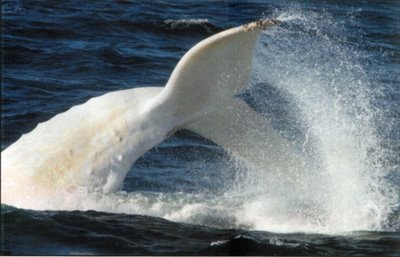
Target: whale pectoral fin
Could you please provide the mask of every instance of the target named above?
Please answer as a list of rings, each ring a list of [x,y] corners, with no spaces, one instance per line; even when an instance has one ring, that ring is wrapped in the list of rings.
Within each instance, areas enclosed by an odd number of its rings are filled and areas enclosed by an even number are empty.
[[[175,116],[181,115],[192,116],[195,114],[207,112],[217,104],[221,104],[221,102],[229,101],[237,94],[247,88],[252,62],[253,49],[257,37],[264,28],[275,25],[276,21],[266,20],[262,20],[227,30],[214,35],[202,41],[189,50],[181,59],[174,69],[166,86],[162,93],[165,100],[173,107]]]
[[[304,165],[303,161],[296,153],[291,142],[282,136],[275,130],[267,119],[254,111],[244,101],[235,98],[231,103],[220,109],[192,123],[185,126],[185,128],[197,133],[209,139],[232,153],[236,156],[264,169],[278,169],[277,163],[284,163],[288,167],[292,165],[299,167]]]

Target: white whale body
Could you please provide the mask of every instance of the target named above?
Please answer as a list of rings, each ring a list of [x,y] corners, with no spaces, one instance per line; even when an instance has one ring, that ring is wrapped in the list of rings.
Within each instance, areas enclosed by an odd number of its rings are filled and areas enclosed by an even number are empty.
[[[206,39],[197,44],[184,55],[173,71],[165,87],[137,88],[109,93],[91,99],[85,103],[74,107],[37,126],[33,131],[24,135],[1,153],[1,203],[21,208],[40,209],[53,209],[57,201],[67,201],[71,193],[84,190],[108,193],[119,190],[128,171],[135,161],[147,151],[180,128],[186,128],[198,133],[253,163],[270,159],[283,159],[290,165],[298,161],[296,156],[290,153],[290,144],[270,127],[267,121],[256,113],[244,102],[233,96],[247,88],[252,61],[252,53],[256,38],[262,29],[274,25],[275,21],[263,20],[221,32]],[[250,138],[260,138],[256,144],[251,140],[252,147],[262,148],[266,145],[276,145],[275,151],[267,156],[241,152],[241,148],[248,144]]]

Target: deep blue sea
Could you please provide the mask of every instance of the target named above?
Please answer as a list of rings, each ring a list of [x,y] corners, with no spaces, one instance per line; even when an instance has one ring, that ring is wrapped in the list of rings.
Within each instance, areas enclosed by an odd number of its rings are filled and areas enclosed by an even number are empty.
[[[108,92],[137,87],[164,86],[179,59],[197,42],[223,30],[263,18],[273,18],[281,21],[280,25],[262,32],[256,43],[249,90],[238,96],[272,123],[276,131],[299,147],[312,160],[313,168],[301,174],[279,169],[281,163],[273,163],[273,170],[263,170],[234,156],[209,140],[187,130],[179,131],[149,151],[135,163],[126,177],[122,191],[92,199],[79,199],[78,208],[42,211],[20,209],[5,205],[1,205],[1,255],[290,255],[377,255],[400,256],[400,4],[399,0],[365,1],[322,1],[308,0],[286,1],[259,0],[227,1],[150,1],[116,0],[111,1],[5,0],[1,2],[2,21],[1,112],[1,146],[3,150],[38,124],[91,98]],[[275,151],[272,145],[265,153]],[[251,151],[251,142],[246,146]]]

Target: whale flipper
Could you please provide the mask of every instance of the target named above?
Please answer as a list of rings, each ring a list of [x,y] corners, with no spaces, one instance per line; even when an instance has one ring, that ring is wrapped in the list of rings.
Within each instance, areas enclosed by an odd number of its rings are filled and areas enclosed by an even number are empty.
[[[84,191],[105,193],[114,192],[120,188],[127,173],[134,162],[147,151],[178,129],[186,126],[210,138],[219,144],[233,150],[237,149],[226,136],[206,130],[200,124],[216,122],[215,117],[224,118],[232,124],[237,133],[245,133],[244,128],[234,122],[236,115],[253,115],[246,106],[234,99],[234,95],[245,89],[248,84],[248,79],[251,66],[252,50],[257,36],[263,28],[274,25],[274,21],[263,20],[224,31],[202,41],[189,50],[178,63],[165,87],[137,88],[109,93],[91,99],[85,103],[76,106],[38,125],[33,131],[24,135],[1,153],[1,202],[22,208],[41,209],[70,209],[79,208],[79,204],[71,199],[71,193]],[[241,112],[228,112],[232,116],[222,114],[220,110],[229,109],[231,104]],[[215,124],[221,134],[226,129]]]

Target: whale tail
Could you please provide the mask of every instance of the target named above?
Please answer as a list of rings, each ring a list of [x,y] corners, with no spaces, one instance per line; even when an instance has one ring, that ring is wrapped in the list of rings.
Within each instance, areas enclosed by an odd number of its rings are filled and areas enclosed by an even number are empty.
[[[24,135],[1,153],[1,202],[19,207],[37,209],[58,209],[66,201],[58,201],[53,199],[70,199],[70,194],[84,191],[109,193],[119,189],[131,165],[148,150],[164,140],[166,136],[181,128],[186,128],[198,133],[241,157],[257,164],[283,156],[289,156],[289,143],[275,131],[266,120],[255,112],[243,101],[234,96],[247,88],[252,61],[253,49],[257,36],[263,28],[276,24],[276,22],[264,20],[224,31],[202,41],[187,52],[177,65],[164,88],[137,88],[109,93],[92,99],[55,116],[49,120],[38,125],[33,131]],[[268,154],[263,155],[265,149],[273,145],[274,149]],[[249,153],[248,148],[254,148]]]
[[[161,93],[168,105],[166,110],[171,110],[170,117],[179,117],[184,121],[184,125],[178,128],[185,128],[193,131],[209,139],[238,156],[254,164],[264,166],[273,163],[282,162],[291,166],[302,167],[304,164],[299,156],[294,153],[291,143],[274,130],[267,120],[249,107],[246,103],[235,96],[245,90],[249,85],[249,77],[252,64],[253,50],[257,36],[263,29],[279,23],[271,20],[263,20],[224,31],[202,41],[189,50],[179,62],[175,68],[166,86]]]

